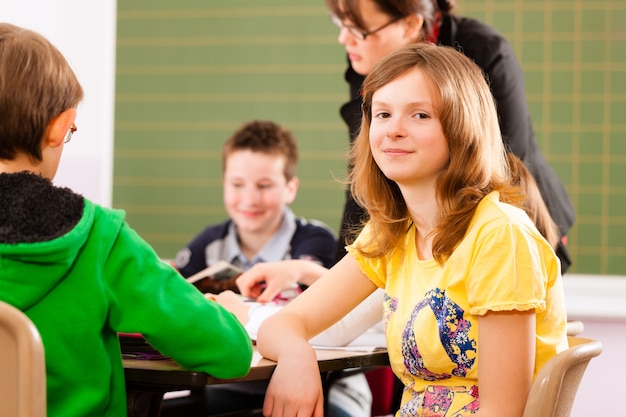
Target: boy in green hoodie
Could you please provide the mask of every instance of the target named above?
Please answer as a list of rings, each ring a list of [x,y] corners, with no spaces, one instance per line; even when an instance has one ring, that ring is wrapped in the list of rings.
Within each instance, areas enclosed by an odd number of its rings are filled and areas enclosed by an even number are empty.
[[[209,301],[170,266],[160,260],[155,252],[125,221],[123,212],[102,207],[68,189],[54,186],[52,182],[58,167],[63,148],[76,130],[76,108],[83,96],[82,87],[61,53],[40,34],[5,23],[0,23],[0,299],[25,312],[38,328],[45,348],[47,375],[47,405],[49,417],[126,416],[125,381],[117,332],[140,332],[154,347],[186,368],[202,371],[220,378],[242,377],[248,372],[253,348],[246,332],[235,317],[213,301]]]

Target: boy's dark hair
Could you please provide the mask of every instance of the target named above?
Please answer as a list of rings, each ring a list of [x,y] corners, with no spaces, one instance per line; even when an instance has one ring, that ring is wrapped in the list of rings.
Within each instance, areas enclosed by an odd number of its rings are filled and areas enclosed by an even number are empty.
[[[285,168],[284,175],[289,182],[295,175],[298,157],[297,141],[290,131],[284,128],[275,122],[254,120],[246,123],[239,128],[225,143],[222,150],[222,165],[224,170],[228,156],[234,152],[238,151],[245,150],[273,155],[281,155],[285,157]]]
[[[83,97],[83,90],[74,73],[61,53],[47,39],[35,32],[6,23],[0,23],[0,159],[11,160],[21,151],[37,162],[41,160],[41,142],[51,121],[65,111],[76,107]]]

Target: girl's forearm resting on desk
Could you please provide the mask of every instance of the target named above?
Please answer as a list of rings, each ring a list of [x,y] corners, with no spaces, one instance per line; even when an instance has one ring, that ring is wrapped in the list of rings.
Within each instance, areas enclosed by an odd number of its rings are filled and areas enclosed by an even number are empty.
[[[290,340],[288,344],[282,345],[287,348],[277,352],[278,363],[267,388],[263,410],[265,416],[275,416],[290,417],[298,415],[318,417],[324,417],[324,406],[323,389],[316,356],[310,345],[301,339],[296,341]]]
[[[265,357],[277,361],[277,365],[267,389],[263,411],[263,415],[281,415],[285,417],[294,416],[299,413],[309,416],[323,416],[323,392],[319,370],[315,353],[307,341],[306,331],[301,321],[297,316],[283,312],[271,316],[261,324],[259,332],[261,338],[257,345],[260,353]]]
[[[264,408],[264,415],[274,415],[284,417],[292,417],[297,415],[323,417],[323,393],[316,355],[308,340],[337,321],[375,290],[375,286],[360,272],[354,259],[346,257],[330,270],[315,284],[276,314],[266,319],[260,326],[257,344],[259,351],[264,357],[277,361],[277,366],[267,390]]]
[[[271,350],[265,351],[265,345],[280,344],[289,347],[287,340],[296,337],[301,337],[306,342],[334,324],[353,309],[376,290],[376,286],[361,273],[355,260],[349,254],[325,274],[312,286],[296,298],[276,314],[266,319],[260,326],[257,340],[260,353],[265,356],[275,354]],[[359,334],[372,325],[368,322],[366,327]],[[266,357],[276,360],[271,355]]]
[[[347,345],[382,320],[384,290],[378,289],[371,295],[340,320],[336,323],[322,332],[310,339],[310,344],[321,346],[342,346]],[[270,304],[259,304],[249,308],[247,320],[244,324],[248,333],[252,339],[256,339],[258,334],[260,325],[267,319],[280,311],[284,307]]]

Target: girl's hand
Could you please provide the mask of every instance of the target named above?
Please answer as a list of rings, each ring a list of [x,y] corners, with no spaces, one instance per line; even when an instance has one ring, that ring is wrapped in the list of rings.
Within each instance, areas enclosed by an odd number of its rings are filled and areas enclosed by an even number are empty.
[[[273,374],[266,392],[263,410],[263,415],[267,417],[324,417],[324,399],[319,369],[314,351],[312,359],[307,357],[308,349],[304,349],[303,354],[287,358],[281,358]]]

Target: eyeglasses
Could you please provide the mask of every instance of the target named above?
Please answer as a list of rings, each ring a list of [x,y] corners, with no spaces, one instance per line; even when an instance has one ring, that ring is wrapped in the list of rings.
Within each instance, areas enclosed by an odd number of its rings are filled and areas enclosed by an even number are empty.
[[[71,140],[73,133],[77,131],[77,128],[75,124],[72,124],[69,129],[65,136],[64,141],[65,145],[67,143]]]
[[[342,20],[336,15],[331,13],[329,17],[331,21],[337,28],[341,29],[345,28],[352,36],[358,39],[366,40],[368,36],[369,36],[378,32],[396,22],[404,18],[403,17],[399,17],[392,20],[381,26],[376,29],[366,32],[352,25],[344,24]]]

